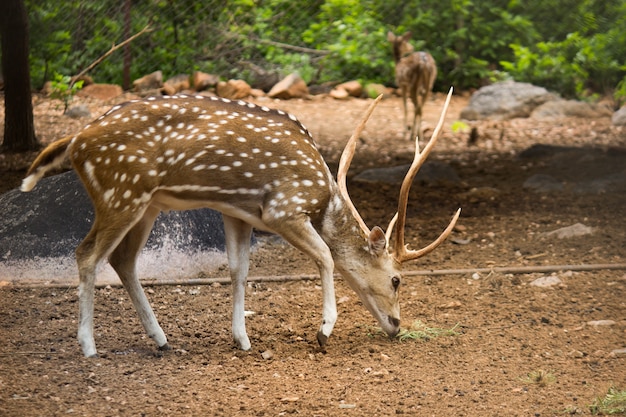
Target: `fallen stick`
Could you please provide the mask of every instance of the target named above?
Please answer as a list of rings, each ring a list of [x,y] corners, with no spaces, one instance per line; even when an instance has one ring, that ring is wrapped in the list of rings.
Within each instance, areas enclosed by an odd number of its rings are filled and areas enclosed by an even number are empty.
[[[425,276],[460,275],[478,273],[526,274],[533,273],[541,273],[565,271],[625,270],[626,270],[626,263],[618,263],[616,264],[596,264],[531,266],[453,269],[431,270],[416,270],[403,272],[404,277]],[[141,285],[146,286],[182,286],[224,284],[230,284],[232,280],[228,277],[219,277],[215,278],[169,279],[141,279]],[[280,282],[314,280],[319,279],[319,274],[299,274],[297,275],[262,276],[254,276],[248,277],[248,282]],[[35,283],[31,281],[27,283],[21,283],[17,281],[10,281],[7,286],[13,288],[34,288],[38,287],[53,288],[75,288],[77,284],[61,283]],[[121,281],[112,283],[97,283],[96,287],[101,288],[109,286],[114,287],[122,287]],[[335,275],[336,280],[341,276]]]

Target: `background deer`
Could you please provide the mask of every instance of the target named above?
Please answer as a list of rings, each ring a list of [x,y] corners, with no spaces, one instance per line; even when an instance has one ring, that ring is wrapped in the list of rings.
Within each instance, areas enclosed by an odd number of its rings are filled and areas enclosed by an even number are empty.
[[[396,335],[400,325],[398,293],[401,279],[399,268],[402,262],[425,255],[439,245],[451,231],[459,212],[439,238],[420,251],[408,251],[404,244],[404,220],[411,181],[436,140],[437,133],[423,151],[416,150],[416,159],[403,184],[398,211],[386,234],[378,226],[369,231],[347,195],[345,179],[358,137],[373,109],[374,103],[348,143],[341,159],[336,183],[307,129],[293,115],[242,101],[180,95],[136,100],[114,107],[74,136],[63,138],[49,145],[33,162],[20,189],[30,191],[45,173],[68,158],[79,175],[94,205],[95,219],[91,230],[76,250],[79,275],[79,318],[78,339],[86,357],[98,356],[93,333],[94,289],[97,266],[107,258],[123,283],[147,333],[163,351],[170,347],[137,277],[136,260],[147,239],[157,215],[163,210],[181,210],[209,207],[222,212],[225,227],[227,255],[232,280],[233,300],[232,326],[233,338],[242,350],[252,347],[245,328],[244,300],[248,270],[252,227],[276,233],[314,260],[320,271],[323,299],[322,323],[317,336],[320,345],[324,346],[334,327],[337,317],[333,273],[336,268],[390,337]],[[395,218],[398,225],[394,250],[387,250]]]
[[[421,124],[422,120],[422,109],[432,89],[437,76],[437,69],[435,61],[429,53],[421,51],[415,53],[413,47],[408,41],[411,36],[411,32],[407,32],[400,36],[396,36],[391,31],[387,35],[388,41],[392,43],[395,65],[395,74],[397,87],[401,89],[404,109],[404,124],[408,132],[409,128],[407,117],[407,96],[410,96],[414,109],[413,120],[410,129],[410,139],[414,139],[416,135],[421,138],[422,136]]]

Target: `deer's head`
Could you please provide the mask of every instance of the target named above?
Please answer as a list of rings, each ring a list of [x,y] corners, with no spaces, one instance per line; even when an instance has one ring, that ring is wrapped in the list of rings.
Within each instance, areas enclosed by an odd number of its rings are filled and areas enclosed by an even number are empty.
[[[453,229],[460,214],[460,208],[455,214],[449,224],[436,240],[420,250],[410,250],[404,241],[404,232],[409,191],[415,176],[433,148],[441,131],[452,93],[452,88],[446,99],[441,116],[431,138],[421,152],[417,137],[415,143],[416,150],[413,161],[404,179],[401,187],[397,211],[391,220],[385,232],[377,226],[370,230],[363,220],[349,197],[346,184],[346,175],[355,152],[356,142],[374,108],[382,96],[378,97],[369,108],[365,116],[348,142],[341,157],[337,177],[340,192],[352,215],[356,219],[367,242],[363,247],[361,255],[352,257],[352,261],[337,266],[348,283],[359,296],[365,306],[373,315],[387,334],[393,337],[398,333],[400,322],[400,311],[398,295],[402,279],[401,267],[404,262],[417,259],[431,252],[446,239]]]
[[[401,58],[414,52],[414,47],[408,42],[412,35],[411,32],[406,32],[402,35],[396,35],[389,31],[387,35],[387,39],[392,45],[395,60],[397,61],[401,59]]]

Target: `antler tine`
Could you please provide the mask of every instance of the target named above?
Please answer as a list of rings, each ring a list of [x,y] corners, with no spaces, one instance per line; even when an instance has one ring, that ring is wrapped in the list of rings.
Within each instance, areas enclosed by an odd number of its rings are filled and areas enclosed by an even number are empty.
[[[396,227],[396,236],[394,248],[394,257],[399,263],[409,260],[416,259],[425,255],[433,250],[443,242],[451,232],[460,214],[460,209],[458,210],[448,226],[436,240],[424,248],[416,251],[408,250],[407,246],[404,242],[404,233],[409,192],[415,176],[433,148],[441,131],[451,98],[454,89],[450,87],[440,118],[431,138],[420,153],[418,138],[416,138],[416,150],[413,162],[402,184],[399,198]],[[391,235],[391,231],[389,229],[386,234]],[[393,219],[389,227],[393,227]]]
[[[389,223],[388,227],[387,227],[385,235],[387,244],[388,246],[391,239],[392,232],[398,218],[398,213],[397,211]]]
[[[346,181],[347,172],[355,152],[357,140],[365,126],[374,109],[383,97],[381,93],[370,105],[360,124],[358,125],[353,134],[348,141],[341,156],[337,176],[337,181],[340,193],[348,205],[350,210],[364,232],[369,235],[370,231],[355,207],[348,193]]]

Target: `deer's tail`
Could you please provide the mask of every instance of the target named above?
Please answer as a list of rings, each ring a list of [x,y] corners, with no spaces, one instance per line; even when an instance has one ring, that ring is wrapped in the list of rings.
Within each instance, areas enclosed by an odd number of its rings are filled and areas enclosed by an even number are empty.
[[[60,166],[64,161],[66,157],[66,151],[74,136],[67,136],[48,145],[36,158],[30,167],[24,179],[20,188],[24,193],[32,190],[40,179],[49,171]]]

